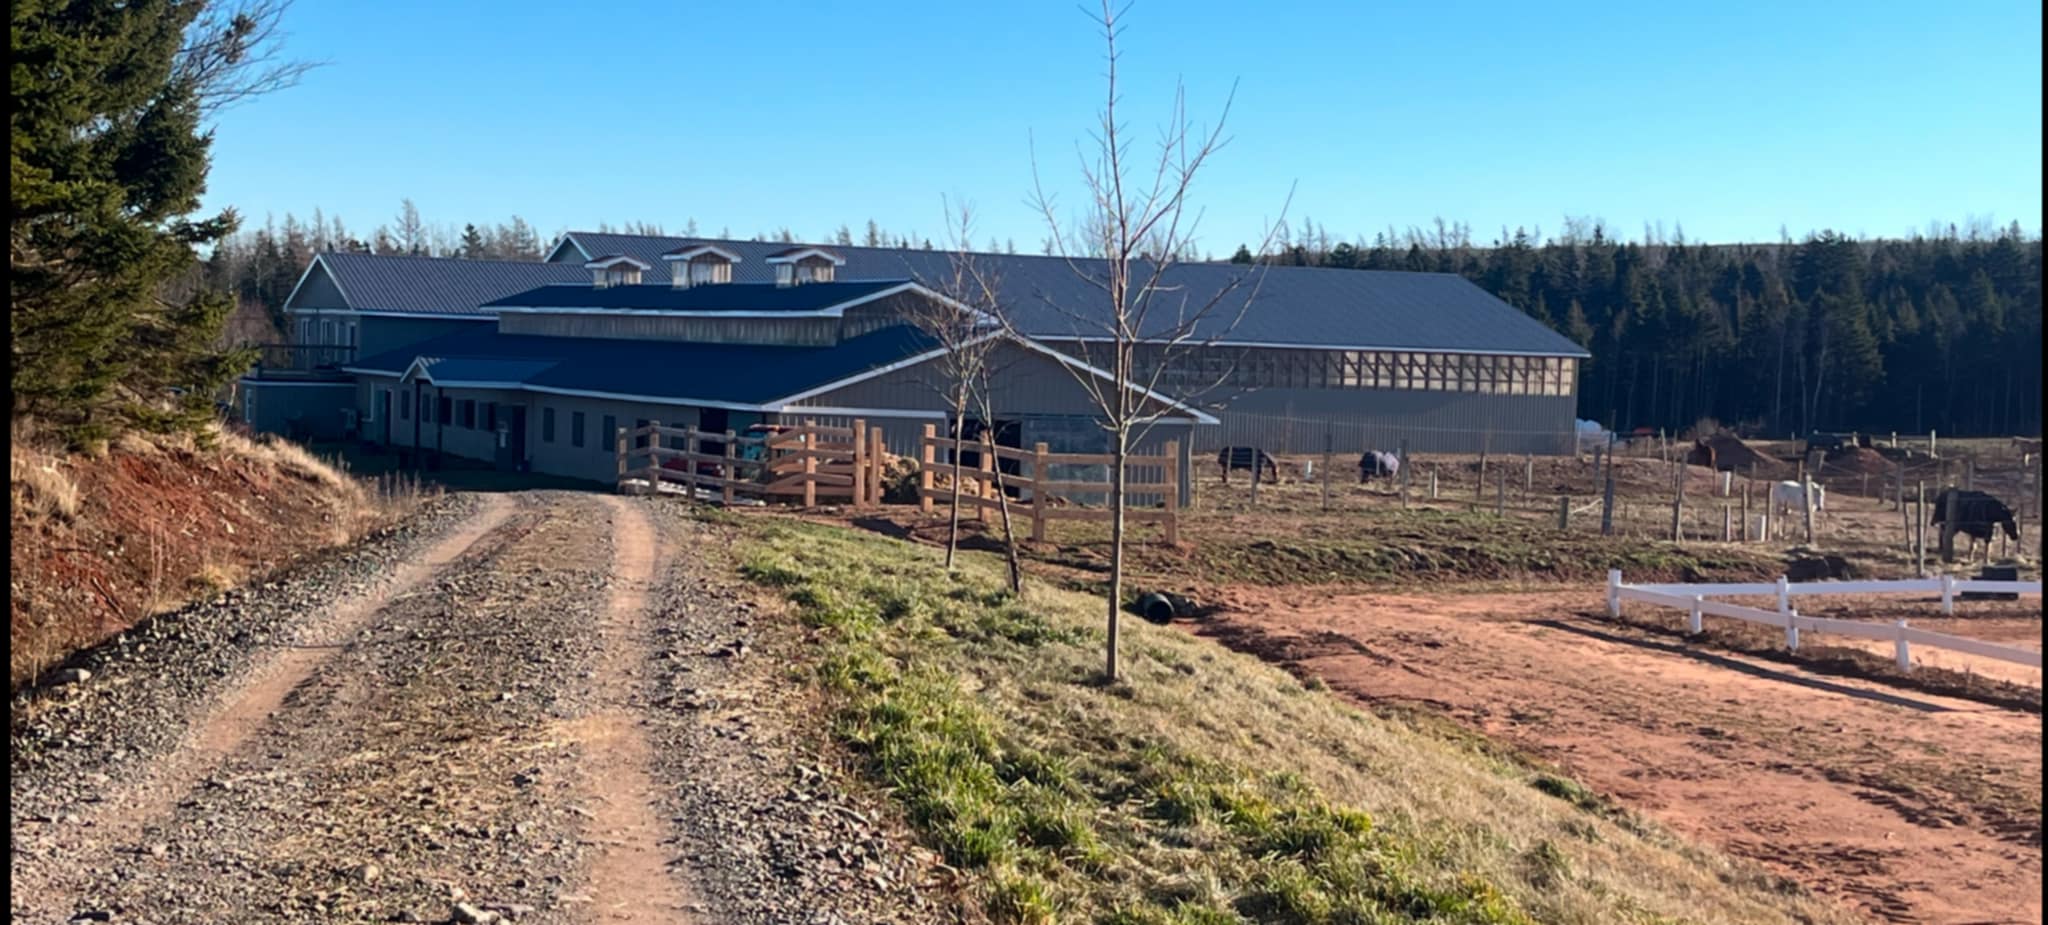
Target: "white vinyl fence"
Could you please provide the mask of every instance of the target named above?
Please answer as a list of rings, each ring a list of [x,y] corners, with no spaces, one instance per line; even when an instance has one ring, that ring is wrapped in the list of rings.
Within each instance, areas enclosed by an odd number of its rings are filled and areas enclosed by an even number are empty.
[[[2041,581],[1994,581],[1959,579],[1949,576],[1926,579],[1792,583],[1782,576],[1775,583],[1624,584],[1620,570],[1609,570],[1608,605],[1610,616],[1620,616],[1623,601],[1642,602],[1688,611],[1688,632],[1701,633],[1703,615],[1714,615],[1784,628],[1787,649],[1797,651],[1801,629],[1894,642],[1898,667],[1903,671],[1911,671],[1910,646],[1915,643],[2038,668],[2042,666],[2042,652],[1912,628],[1902,619],[1891,625],[1862,621],[1802,616],[1789,604],[1793,596],[1835,594],[1940,593],[1942,613],[1953,614],[1955,596],[1962,592],[2042,594]],[[1776,596],[1777,608],[1773,611],[1735,605],[1708,597],[1732,595]]]

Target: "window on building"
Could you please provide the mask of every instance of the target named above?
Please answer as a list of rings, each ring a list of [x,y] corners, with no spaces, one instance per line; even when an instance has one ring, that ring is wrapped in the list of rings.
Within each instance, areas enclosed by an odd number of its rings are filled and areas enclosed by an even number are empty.
[[[585,433],[585,413],[578,411],[570,413],[570,433],[569,437],[571,446],[579,448],[586,446]]]
[[[550,443],[555,442],[555,410],[551,407],[543,407],[541,414],[541,438],[543,442]]]
[[[461,413],[460,426],[467,429],[476,429],[477,415],[476,401],[472,399],[464,399],[461,403]]]
[[[497,402],[484,402],[482,410],[483,429],[488,432],[494,432],[497,428]]]
[[[648,447],[648,437],[644,433],[635,435],[633,446],[637,449],[644,449]],[[635,427],[636,431],[645,427],[649,424],[649,419],[636,419]]]
[[[617,425],[615,416],[606,415],[601,418],[602,427],[599,437],[599,444],[601,448],[608,450],[615,450],[617,439]]]
[[[434,416],[434,422],[441,425],[448,425],[453,423],[452,412],[452,399],[443,396],[436,399],[436,412]]]
[[[411,420],[411,414],[412,402],[406,399],[402,392],[395,404],[399,420],[403,421],[407,421]]]

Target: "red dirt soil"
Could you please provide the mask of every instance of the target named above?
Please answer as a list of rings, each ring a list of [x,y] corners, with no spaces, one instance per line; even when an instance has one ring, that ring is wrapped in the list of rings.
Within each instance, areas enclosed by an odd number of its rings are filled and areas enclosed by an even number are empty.
[[[1226,592],[1227,609],[1194,629],[1323,681],[1342,695],[1367,704],[1422,705],[1561,767],[1588,786],[1681,833],[1751,860],[1885,921],[2040,922],[2042,917],[2041,776],[2042,717],[1686,646],[1587,616],[1605,605],[1594,593],[1328,596],[1300,590],[1244,588]]]
[[[350,493],[273,462],[224,452],[169,448],[143,454],[117,448],[98,461],[74,456],[62,461],[63,471],[78,484],[79,513],[69,523],[47,517],[29,520],[18,504],[11,514],[10,679],[17,687],[78,649],[113,636],[158,611],[267,572],[295,558],[353,537],[368,520],[361,492]]]

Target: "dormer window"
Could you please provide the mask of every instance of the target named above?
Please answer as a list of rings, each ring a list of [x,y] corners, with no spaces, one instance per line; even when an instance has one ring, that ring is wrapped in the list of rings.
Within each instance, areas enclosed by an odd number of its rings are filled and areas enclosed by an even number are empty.
[[[711,244],[690,244],[662,254],[662,259],[672,264],[672,282],[676,289],[701,285],[731,283],[733,265],[741,261],[741,257],[735,252]]]
[[[650,269],[651,265],[625,255],[608,255],[590,260],[585,265],[593,274],[593,288],[605,288],[621,285],[636,285],[640,283],[643,271]]]
[[[766,258],[766,262],[775,267],[776,285],[784,287],[808,283],[833,281],[836,268],[844,264],[844,259],[829,251],[814,247],[797,247],[781,251]]]

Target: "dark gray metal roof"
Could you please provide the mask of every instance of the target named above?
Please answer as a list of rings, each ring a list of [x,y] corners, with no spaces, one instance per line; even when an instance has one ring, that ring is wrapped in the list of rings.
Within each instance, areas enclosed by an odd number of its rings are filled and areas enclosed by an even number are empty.
[[[494,299],[557,282],[590,282],[592,272],[577,263],[545,263],[530,261],[496,261],[330,252],[315,258],[326,268],[353,310],[456,315],[493,315],[479,307]]]
[[[1152,308],[1148,335],[1174,325],[1177,310],[1195,311],[1219,290],[1238,284],[1210,314],[1199,336],[1217,336],[1234,344],[1340,348],[1373,348],[1589,356],[1577,344],[1456,274],[1299,267],[1251,267],[1213,263],[1182,263],[1169,268]],[[999,277],[1000,297],[1022,333],[1042,340],[1102,336],[1108,299],[1090,280],[1106,279],[1106,261],[1029,255],[972,254],[979,271]],[[590,254],[625,254],[656,262],[662,253],[687,242],[712,243],[740,254],[745,261],[733,267],[734,282],[772,282],[774,269],[765,258],[792,247],[787,243],[571,232],[566,238]],[[910,278],[941,292],[953,273],[951,252],[833,245],[828,249],[847,261],[835,274],[839,281]]]

